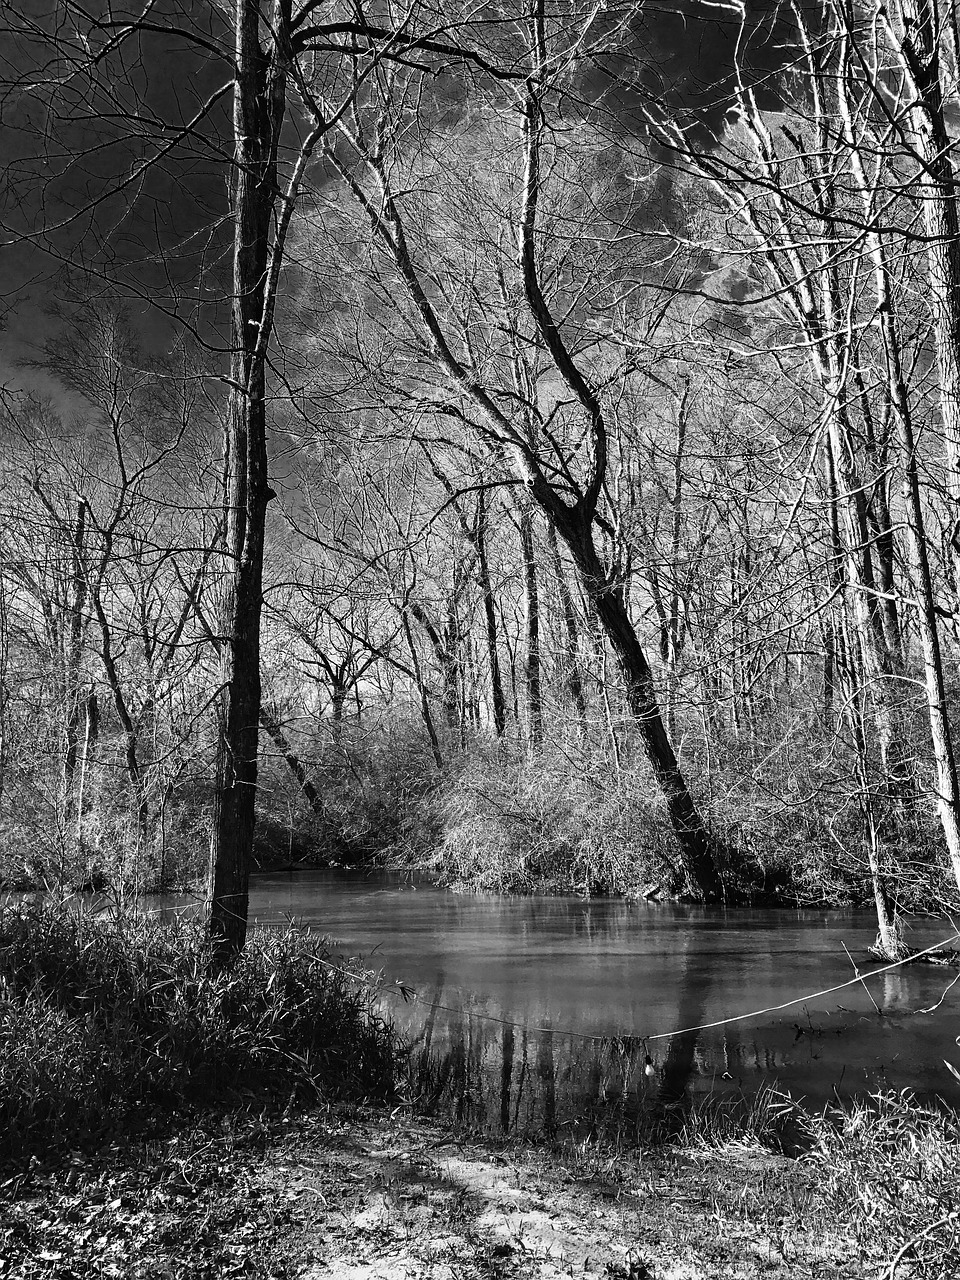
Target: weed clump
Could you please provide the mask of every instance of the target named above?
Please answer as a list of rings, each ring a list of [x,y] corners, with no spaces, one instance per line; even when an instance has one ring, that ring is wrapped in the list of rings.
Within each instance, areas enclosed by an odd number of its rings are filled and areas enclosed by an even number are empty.
[[[243,955],[227,970],[212,968],[203,928],[198,922],[161,923],[147,919],[95,917],[44,903],[0,911],[0,1160],[45,1143],[74,1144],[105,1139],[118,1132],[153,1130],[174,1112],[229,1100],[301,1094],[356,1099],[391,1096],[399,1076],[400,1052],[393,1029],[376,1014],[362,969],[335,961],[322,940],[301,929],[253,930]]]
[[[960,1164],[960,1117],[956,1112],[928,1107],[919,1103],[909,1092],[880,1094],[842,1110],[829,1113],[817,1122],[818,1148],[813,1157],[821,1167],[820,1191],[829,1209],[856,1226],[858,1246],[865,1261],[881,1266],[884,1280],[938,1280],[960,1274],[960,1207],[957,1200],[957,1169]]]

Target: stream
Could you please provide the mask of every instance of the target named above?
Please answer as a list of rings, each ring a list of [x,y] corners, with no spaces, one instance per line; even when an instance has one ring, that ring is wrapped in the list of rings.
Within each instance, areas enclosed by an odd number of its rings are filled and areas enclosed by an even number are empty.
[[[251,886],[251,919],[264,924],[296,920],[326,935],[338,951],[360,955],[391,984],[401,982],[416,994],[406,1002],[394,985],[380,1004],[413,1044],[413,1084],[423,1102],[494,1130],[576,1129],[643,1124],[648,1116],[706,1094],[727,1101],[749,1099],[767,1086],[782,1090],[811,1107],[881,1089],[912,1089],[923,1100],[943,1099],[960,1107],[960,1086],[944,1065],[945,1058],[960,1066],[960,982],[951,989],[956,970],[917,964],[879,975],[865,952],[876,936],[876,919],[867,911],[707,908],[598,899],[458,894],[406,876],[328,871],[258,874]],[[921,948],[947,938],[953,930],[946,920],[912,921],[909,944]],[[186,899],[167,898],[153,903],[162,912],[183,909]],[[866,980],[857,982],[847,948]]]

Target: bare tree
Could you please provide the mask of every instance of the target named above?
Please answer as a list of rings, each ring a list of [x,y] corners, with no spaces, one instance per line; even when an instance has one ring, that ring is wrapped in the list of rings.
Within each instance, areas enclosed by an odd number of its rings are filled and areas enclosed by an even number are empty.
[[[565,543],[621,668],[632,720],[661,790],[679,846],[686,892],[710,900],[721,896],[714,841],[691,795],[660,716],[653,675],[628,611],[624,587],[604,562],[595,540],[604,523],[600,508],[607,481],[609,429],[604,389],[607,380],[598,366],[577,358],[576,345],[590,348],[577,314],[559,320],[547,299],[545,272],[556,281],[556,265],[544,266],[560,245],[543,226],[540,213],[548,186],[552,201],[562,182],[556,155],[551,150],[548,182],[543,164],[550,100],[543,11],[530,15],[530,42],[521,134],[512,136],[504,120],[497,138],[519,163],[516,218],[504,227],[498,258],[501,270],[512,277],[512,296],[519,300],[523,340],[536,348],[536,379],[556,399],[545,420],[539,405],[526,406],[518,420],[493,377],[494,359],[484,354],[491,373],[485,377],[469,340],[457,335],[449,318],[449,291],[422,262],[427,252],[439,253],[438,244],[415,246],[409,237],[414,231],[396,186],[403,168],[402,148],[388,151],[388,142],[403,135],[415,91],[409,78],[384,78],[375,108],[381,121],[374,143],[359,111],[339,129],[353,151],[350,161],[330,146],[326,156],[362,210],[396,275],[405,316],[419,327],[423,352],[435,369],[429,392],[447,412],[467,420],[487,445],[501,454]],[[530,439],[527,414],[543,422],[542,441]],[[561,423],[574,442],[565,456],[557,437]],[[504,251],[512,235],[519,243],[519,254],[512,264]],[[639,376],[632,360],[619,377]],[[559,290],[554,304],[562,317],[565,304]]]

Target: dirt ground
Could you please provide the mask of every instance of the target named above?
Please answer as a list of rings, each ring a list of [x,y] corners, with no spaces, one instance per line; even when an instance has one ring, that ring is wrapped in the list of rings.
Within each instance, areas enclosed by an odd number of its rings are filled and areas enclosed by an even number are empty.
[[[402,1113],[332,1110],[274,1121],[230,1120],[162,1142],[110,1147],[94,1161],[75,1155],[66,1163],[34,1166],[0,1185],[0,1277],[78,1279],[102,1277],[184,1280],[243,1277],[309,1280],[477,1280],[488,1278],[618,1277],[627,1280],[783,1280],[863,1276],[852,1234],[818,1211],[816,1164],[730,1143],[721,1150],[611,1154],[586,1145],[559,1151],[531,1145],[504,1146],[460,1137],[445,1126]]]

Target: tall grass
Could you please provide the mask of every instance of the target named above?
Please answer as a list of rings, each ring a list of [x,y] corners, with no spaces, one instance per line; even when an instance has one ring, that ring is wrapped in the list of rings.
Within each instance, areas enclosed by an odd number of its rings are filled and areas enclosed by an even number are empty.
[[[753,1145],[777,1152],[795,1155],[821,1149],[820,1117],[810,1112],[787,1093],[774,1085],[763,1083],[755,1093],[708,1094],[696,1100],[671,1122],[670,1114],[664,1116],[663,1132],[666,1139],[689,1149],[722,1147],[728,1143]]]
[[[862,1257],[877,1268],[882,1280],[941,1280],[960,1275],[960,1118],[954,1111],[921,1105],[909,1092],[880,1094],[823,1117],[817,1124],[818,1147],[814,1156],[822,1171],[819,1187],[828,1207],[854,1225]]]
[[[196,922],[160,923],[142,919],[105,919],[38,903],[0,911],[0,1159],[44,1142],[75,1143],[102,1138],[122,1130],[155,1126],[173,1111],[219,1100],[302,1091],[348,1099],[393,1094],[401,1056],[392,1030],[374,1011],[361,971],[339,966],[319,939],[303,930],[253,931],[241,959],[226,971],[212,969],[202,927]]]
[[[811,1175],[805,1206],[807,1225],[841,1223],[853,1237],[864,1272],[881,1280],[951,1280],[960,1273],[960,1114],[943,1106],[924,1106],[909,1091],[880,1093],[812,1113],[772,1087],[750,1099],[710,1101],[691,1110],[675,1137],[682,1149],[713,1148],[722,1157],[726,1149],[746,1143],[779,1151],[797,1152]]]

